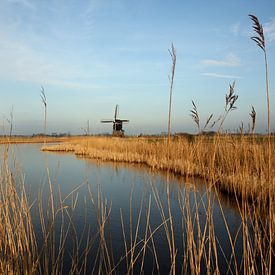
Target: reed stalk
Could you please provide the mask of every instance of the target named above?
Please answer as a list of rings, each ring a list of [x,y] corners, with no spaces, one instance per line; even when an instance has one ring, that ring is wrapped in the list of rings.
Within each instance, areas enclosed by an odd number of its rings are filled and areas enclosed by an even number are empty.
[[[273,185],[271,177],[271,141],[270,120],[270,104],[269,89],[268,70],[268,66],[267,51],[265,41],[264,30],[258,19],[255,15],[250,14],[249,16],[253,23],[253,28],[256,33],[257,36],[254,36],[250,38],[262,49],[264,54],[265,72],[266,91],[267,109],[267,116],[268,136],[268,181],[269,185]],[[270,223],[270,236],[272,236],[272,233],[274,229],[273,227],[273,223]],[[270,252],[269,250],[270,258],[270,265],[271,267],[272,257],[272,249],[270,245]],[[272,196],[269,205],[270,211],[273,207],[273,203]],[[272,217],[272,212],[270,212],[270,217],[271,215]],[[272,239],[270,239],[270,242],[272,242]]]
[[[197,192],[195,185],[187,185],[178,191],[178,206],[182,217],[173,217],[172,204],[176,202],[169,185],[161,195],[154,182],[149,182],[150,192],[147,200],[141,199],[139,207],[133,212],[134,207],[132,199],[133,189],[130,198],[129,224],[125,223],[122,209],[120,210],[121,224],[124,246],[124,253],[114,261],[112,247],[106,238],[108,231],[107,225],[112,209],[112,203],[105,200],[99,187],[94,194],[87,182],[76,188],[69,194],[64,197],[48,175],[46,186],[50,197],[45,201],[41,190],[38,200],[43,240],[42,247],[38,247],[30,210],[32,206],[28,200],[22,184],[19,189],[14,186],[16,181],[8,166],[4,165],[1,170],[0,201],[0,233],[2,237],[0,241],[0,248],[6,253],[0,253],[0,271],[5,273],[52,274],[59,274],[64,272],[64,258],[69,251],[65,251],[66,243],[71,242],[73,246],[71,257],[71,265],[69,269],[71,274],[84,274],[93,268],[94,273],[115,274],[119,271],[119,266],[125,262],[127,273],[144,272],[147,259],[147,253],[152,253],[157,273],[161,272],[161,263],[158,259],[158,237],[159,231],[164,232],[169,252],[169,258],[170,274],[183,273],[201,274],[203,265],[209,273],[221,274],[220,258],[222,254],[226,261],[227,274],[240,274],[243,267],[243,274],[270,273],[272,264],[269,259],[270,247],[269,225],[272,221],[269,216],[270,210],[266,211],[267,215],[262,214],[258,205],[245,201],[245,192],[243,199],[240,203],[237,194],[237,188],[233,188],[239,212],[241,216],[241,224],[235,235],[232,234],[221,202],[218,185],[206,184],[204,193]],[[74,218],[79,201],[78,190],[84,186],[88,188],[88,201],[93,205],[96,215],[96,225],[97,231],[94,235],[90,235],[87,226],[78,234]],[[227,257],[222,244],[216,236],[216,229],[214,213],[219,206],[221,218],[226,230],[231,253]],[[237,239],[242,234],[243,260],[237,259],[236,251]],[[159,223],[154,228],[150,225],[153,206],[159,211]],[[181,218],[182,232],[175,233]],[[97,251],[95,258],[91,259],[89,255],[92,250]],[[176,241],[180,235],[183,249],[179,250],[179,242]],[[254,235],[252,239],[250,230],[252,224]],[[56,227],[57,221],[61,221],[61,227]],[[177,265],[182,256],[182,265]],[[81,244],[86,242],[83,251]],[[244,140],[243,146],[247,146]],[[275,254],[271,250],[271,256]]]
[[[45,87],[41,86],[41,91],[40,95],[44,108],[44,145],[46,144],[46,140],[47,126],[47,100],[44,88]]]
[[[174,80],[175,71],[176,63],[176,50],[173,44],[172,42],[171,49],[168,50],[171,57],[172,62],[171,75],[172,76],[168,76],[168,77],[170,84],[169,101],[168,119],[168,139],[167,143],[168,149],[168,157],[169,155],[169,150],[171,131],[171,116],[172,100],[172,96]]]

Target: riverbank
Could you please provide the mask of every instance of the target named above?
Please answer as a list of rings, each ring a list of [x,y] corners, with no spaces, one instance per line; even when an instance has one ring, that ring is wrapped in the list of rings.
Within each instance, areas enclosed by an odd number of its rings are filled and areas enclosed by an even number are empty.
[[[18,167],[9,167],[11,150],[3,150],[3,158],[0,176],[2,186],[0,190],[1,220],[0,231],[3,236],[0,240],[0,245],[5,253],[0,256],[0,273],[6,274],[26,272],[30,274],[61,273],[86,274],[85,270],[104,267],[104,273],[110,274],[121,273],[119,267],[123,270],[138,270],[142,273],[145,269],[139,261],[144,261],[153,249],[152,263],[154,270],[162,270],[159,264],[163,250],[156,246],[158,241],[167,245],[168,252],[164,262],[167,268],[178,272],[200,274],[202,269],[217,273],[242,273],[247,274],[253,270],[257,273],[273,274],[272,270],[274,255],[274,205],[263,210],[256,203],[236,202],[236,211],[240,217],[239,222],[230,210],[225,210],[217,192],[211,186],[220,188],[221,181],[214,182],[219,175],[209,168],[206,187],[202,193],[189,193],[198,190],[196,185],[187,184],[180,187],[177,193],[171,193],[170,182],[158,189],[158,184],[150,183],[151,196],[147,194],[145,204],[134,204],[132,198],[132,181],[127,178],[125,184],[120,185],[124,189],[117,191],[122,179],[112,181],[113,174],[106,173],[110,176],[104,188],[98,189],[95,170],[87,168],[86,163],[64,154],[47,157],[41,155],[42,159],[48,159],[65,157],[74,161],[67,163],[68,173],[59,171],[64,176],[64,183],[58,176],[58,181],[52,180],[48,164],[53,163],[41,161],[42,170],[46,168],[48,181],[38,195],[31,199],[25,190],[25,177]],[[218,171],[226,168],[225,159],[228,166],[237,162],[237,157],[247,157],[238,163],[244,174],[249,165],[249,150],[254,149],[254,158],[264,153],[262,161],[266,161],[267,142],[263,140],[250,140],[245,137],[232,137],[228,136],[212,137],[197,136],[191,139],[183,138],[174,138],[168,151],[166,138],[130,138],[76,137],[57,145],[45,146],[43,150],[73,153],[81,157],[110,161],[145,163],[157,171],[166,169],[179,174],[180,169],[189,168],[190,175],[186,174],[184,179],[194,176],[197,168],[212,164]],[[114,239],[116,250],[119,245],[125,248],[116,260],[107,262],[113,254],[112,245],[108,246],[111,234],[110,228],[121,228],[119,243]],[[80,183],[85,176],[85,181],[78,187],[70,187],[70,182],[79,182],[70,177],[80,171]],[[38,161],[31,154],[31,150],[24,145],[20,150],[21,156]],[[120,193],[128,199],[124,207],[111,207],[121,200]],[[120,212],[115,220],[122,224],[111,224],[110,212]],[[31,179],[30,172],[38,172],[37,166],[31,166],[26,178]],[[91,173],[92,184],[88,184],[87,169]],[[271,187],[266,197],[274,197]],[[96,220],[90,220],[93,208]],[[125,179],[125,173],[114,172]],[[220,236],[218,232],[221,227],[225,230]],[[38,154],[40,146],[33,146]],[[90,222],[92,230],[86,225],[86,221]],[[182,262],[183,255],[187,255],[186,261]],[[81,162],[85,165],[85,169],[79,167]],[[93,257],[94,250],[100,257]],[[229,151],[236,157],[230,158]],[[26,168],[25,164],[19,161],[20,165]],[[66,161],[62,165],[57,167],[66,167]],[[81,202],[83,198],[85,202],[85,208]],[[77,207],[83,211],[78,214]],[[175,213],[175,204],[179,212]],[[41,171],[38,178],[43,178]],[[177,240],[177,235],[184,239]],[[160,220],[154,223],[157,216]],[[85,189],[81,196],[81,188]],[[232,153],[233,144],[236,148]],[[254,166],[259,167],[260,161]],[[261,201],[255,196],[255,201]],[[29,190],[27,179],[26,188]],[[224,246],[227,241],[229,247]],[[100,169],[103,175],[107,174]],[[42,247],[36,244],[43,243]]]
[[[197,136],[191,139],[184,137],[174,138],[168,149],[166,139],[162,138],[129,138],[97,137],[77,138],[61,144],[50,146],[45,146],[41,149],[45,151],[66,152],[73,152],[75,155],[105,161],[113,161],[145,164],[153,169],[166,170],[187,177],[200,177],[215,185],[221,191],[240,198],[247,199],[257,202],[266,202],[274,198],[275,192],[275,156],[274,152],[275,144],[274,139],[272,139],[271,148],[271,169],[268,169],[268,142],[266,138],[255,139],[251,137],[226,135],[213,137]]]

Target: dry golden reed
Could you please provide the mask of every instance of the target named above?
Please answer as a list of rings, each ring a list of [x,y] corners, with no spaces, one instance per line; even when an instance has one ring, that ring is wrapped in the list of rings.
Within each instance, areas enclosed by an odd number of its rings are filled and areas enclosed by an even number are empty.
[[[255,172],[255,177],[260,178],[264,189],[266,169],[263,162],[268,160],[264,153],[265,141],[254,140],[255,147],[249,147],[250,142],[243,137],[221,136],[210,138],[199,136],[192,141],[185,138],[175,138],[171,140],[171,158],[167,159],[166,154],[167,146],[166,139],[154,138],[100,138],[92,137],[71,139],[70,143],[64,143],[47,149],[73,152],[81,156],[97,158],[101,160],[127,161],[147,164],[156,169],[165,169],[186,175],[206,177],[212,183],[203,195],[194,193],[195,205],[191,206],[190,197],[192,187],[187,184],[186,191],[179,190],[178,198],[181,214],[177,219],[172,215],[169,183],[166,190],[166,199],[164,203],[155,184],[151,184],[152,191],[146,208],[141,201],[137,217],[132,214],[133,203],[131,194],[129,211],[120,210],[124,252],[118,262],[114,261],[112,248],[108,244],[108,233],[107,226],[112,208],[112,203],[104,198],[100,190],[94,194],[88,185],[87,202],[93,204],[97,219],[95,235],[81,233],[81,238],[77,234],[73,218],[78,199],[75,190],[62,199],[60,192],[56,192],[48,174],[49,197],[43,208],[42,190],[34,202],[29,202],[25,192],[23,177],[18,186],[8,164],[7,151],[3,159],[1,174],[0,205],[0,248],[0,273],[9,274],[61,274],[65,267],[70,270],[70,274],[84,274],[92,267],[94,273],[117,274],[121,265],[126,265],[128,275],[138,271],[143,274],[147,253],[153,253],[156,273],[161,272],[158,251],[154,244],[158,236],[159,230],[164,230],[170,257],[166,260],[171,274],[190,274],[201,274],[203,264],[209,273],[221,274],[218,252],[220,248],[215,232],[213,205],[211,201],[212,194],[220,187],[222,175],[217,174],[216,170],[223,174],[235,170],[233,158],[242,156],[244,161],[238,161],[237,168],[242,170],[243,174],[240,178],[248,178],[250,163],[244,164],[251,156],[250,150],[255,150],[255,168],[260,170]],[[243,238],[242,245],[243,254],[241,267],[237,262],[236,247],[236,237],[232,236],[218,195],[216,195],[230,242],[232,253],[227,266],[222,268],[229,274],[256,274],[260,273],[271,274],[272,259],[274,255],[272,230],[267,230],[274,219],[269,219],[270,215],[263,215],[256,203],[237,202],[237,208],[241,218],[240,230]],[[33,204],[38,205],[43,244],[39,249],[37,245],[37,236],[34,230],[30,211]],[[177,264],[179,244],[175,240],[175,229],[180,222],[183,226],[181,234],[186,241],[183,247],[183,256],[182,266]],[[151,203],[156,203],[162,220],[154,228],[151,223]],[[70,266],[66,266],[64,258],[65,254],[65,245],[68,241],[73,245]],[[220,158],[214,170],[206,165],[212,165],[212,154],[215,147],[215,157]],[[97,251],[97,257],[92,259],[88,256],[91,250]],[[241,187],[229,177],[233,189]],[[206,222],[201,216],[201,206],[205,211]],[[145,219],[145,229],[141,228],[142,219]],[[61,222],[61,226],[56,229],[55,224]],[[251,239],[251,227],[252,225],[254,234]],[[254,193],[255,200],[260,196]],[[129,219],[124,215],[129,212]],[[247,194],[251,194],[247,186]],[[199,172],[204,167],[203,174]],[[275,193],[269,191],[269,196]],[[236,147],[232,152],[232,145]],[[270,213],[275,213],[273,208]],[[66,218],[69,222],[65,223]]]
[[[275,174],[274,168],[270,171],[271,175],[271,182],[268,183],[268,148],[267,140],[260,138],[254,142],[247,136],[218,135],[213,137],[201,136],[194,136],[192,141],[184,137],[174,137],[170,145],[170,158],[167,157],[167,152],[166,139],[158,138],[128,138],[124,139],[107,137],[91,137],[74,139],[70,142],[56,145],[43,147],[42,150],[47,151],[72,152],[79,156],[96,159],[104,161],[113,161],[145,164],[153,169],[166,170],[183,176],[200,177],[206,179],[222,191],[238,197],[254,200],[258,202],[266,202],[270,195],[274,196]],[[272,167],[275,167],[274,140],[273,138],[272,147]]]

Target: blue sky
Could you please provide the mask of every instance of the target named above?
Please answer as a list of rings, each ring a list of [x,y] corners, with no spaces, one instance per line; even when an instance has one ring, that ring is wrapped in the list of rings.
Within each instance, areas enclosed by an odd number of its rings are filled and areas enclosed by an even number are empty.
[[[251,13],[257,15],[264,27],[269,61],[271,112],[272,129],[275,130],[275,86],[274,78],[275,68],[275,1],[237,0],[228,1],[222,0],[203,1],[125,0],[0,0],[0,91],[1,133],[8,127],[6,120],[12,107],[14,119],[13,126],[15,134],[29,134],[43,131],[43,107],[40,98],[41,84],[45,88],[48,104],[48,132],[61,132],[82,133],[88,119],[92,133],[111,132],[111,125],[99,123],[101,119],[112,118],[115,104],[120,104],[120,117],[131,120],[125,127],[127,134],[146,133],[159,133],[167,130],[167,121],[169,90],[168,74],[171,68],[171,62],[168,50],[173,42],[177,52],[177,59],[172,104],[172,132],[195,132],[196,128],[189,114],[192,107],[191,100],[195,101],[203,124],[211,112],[216,118],[223,112],[225,95],[229,84],[236,80],[236,92],[239,96],[237,103],[238,109],[230,114],[223,129],[234,131],[243,123],[246,129],[249,122],[249,113],[253,104],[257,113],[256,131],[265,132],[267,128],[266,117],[266,103],[263,53],[249,37],[253,35],[251,22],[247,15]]]

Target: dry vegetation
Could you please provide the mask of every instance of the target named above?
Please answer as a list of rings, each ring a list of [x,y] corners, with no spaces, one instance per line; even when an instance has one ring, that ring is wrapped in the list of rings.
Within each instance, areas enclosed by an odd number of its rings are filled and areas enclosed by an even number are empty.
[[[217,134],[212,137],[200,135],[191,138],[181,137],[173,137],[170,141],[170,126],[171,100],[176,58],[175,51],[172,44],[172,74],[170,92],[168,139],[158,138],[112,138],[108,137],[58,138],[46,137],[47,127],[47,99],[42,86],[41,97],[44,108],[44,136],[32,138],[12,137],[13,116],[12,111],[8,122],[10,126],[9,136],[0,138],[0,144],[5,144],[2,158],[0,180],[0,274],[63,274],[65,267],[69,274],[86,274],[89,269],[92,273],[107,274],[119,273],[121,263],[126,274],[143,273],[148,250],[153,256],[154,273],[160,273],[158,253],[155,247],[155,240],[160,229],[164,230],[169,253],[169,274],[200,274],[203,268],[207,274],[221,274],[218,250],[222,250],[215,233],[213,205],[211,199],[213,193],[223,192],[235,200],[241,220],[239,231],[242,237],[242,258],[240,263],[235,253],[237,237],[231,235],[228,223],[223,212],[219,196],[217,198],[230,244],[231,256],[227,259],[226,274],[272,274],[274,262],[275,224],[275,141],[270,132],[270,107],[268,85],[268,68],[263,29],[256,16],[250,15],[257,36],[252,38],[264,52],[265,61],[268,122],[268,137],[258,137],[254,135],[256,113],[253,107],[250,115],[252,119],[252,135],[221,135],[222,126],[228,114],[236,108],[235,103],[239,97],[233,93],[235,82],[230,86],[226,101],[224,112],[214,123],[219,124]],[[63,199],[59,189],[54,190],[47,166],[48,178],[48,198],[43,198],[43,189],[34,202],[30,202],[25,190],[23,173],[14,174],[9,167],[9,143],[44,143],[43,151],[71,152],[81,157],[110,161],[146,164],[151,168],[175,173],[185,177],[187,181],[191,177],[201,177],[206,184],[205,201],[195,195],[195,205],[191,206],[188,185],[185,193],[179,190],[178,201],[181,212],[180,220],[174,220],[171,209],[171,198],[168,183],[165,206],[161,200],[157,188],[153,185],[146,208],[141,204],[135,221],[132,215],[132,196],[130,199],[129,224],[125,224],[125,216],[122,208],[120,212],[124,251],[117,263],[114,260],[114,252],[107,239],[108,232],[106,227],[111,213],[111,203],[104,199],[100,191],[94,195],[87,183],[87,192],[89,201],[93,206],[97,216],[96,233],[92,236],[90,229],[86,227],[86,216],[83,232],[79,237],[74,220],[74,212],[77,206],[77,188]],[[177,223],[182,223],[183,253],[180,266],[176,265],[179,244],[175,240],[174,228]],[[157,205],[161,219],[160,224],[153,228],[150,224],[151,214],[151,206],[153,202]],[[31,211],[33,206],[38,209],[40,228],[39,233],[35,232]],[[200,133],[201,127],[197,107],[193,101],[193,109],[191,115]],[[70,261],[65,263],[66,245],[69,242],[71,248]],[[46,142],[64,142],[57,145],[45,146]],[[209,124],[214,115],[210,115],[203,129]],[[91,251],[96,251],[93,261],[89,257]],[[141,219],[145,219],[145,228],[141,229]],[[201,217],[202,207],[204,222]]]
[[[68,143],[63,143],[56,145],[43,147],[42,150],[47,151],[72,152],[79,156],[107,161],[114,161],[146,164],[153,169],[158,169],[170,171],[188,177],[200,177],[207,180],[212,184],[222,191],[239,198],[245,198],[257,202],[267,202],[270,196],[274,197],[275,193],[275,169],[268,170],[268,164],[269,159],[268,149],[268,141],[264,138],[256,139],[255,137],[224,135],[218,135],[213,137],[199,136],[195,136],[191,142],[188,138],[180,137],[174,137],[170,144],[170,156],[167,158],[167,143],[166,139],[156,138],[128,138],[124,139],[105,137],[93,137],[73,140]],[[275,167],[275,141],[273,138],[272,145],[272,167]],[[271,181],[272,182],[268,182],[269,172]]]
[[[132,215],[132,208],[139,208],[131,204],[133,198],[129,198],[130,217],[126,216],[124,210],[120,209],[121,223],[121,233],[124,244],[124,251],[118,260],[114,260],[115,249],[110,244],[108,229],[109,217],[112,210],[112,202],[105,200],[99,189],[95,194],[86,182],[87,194],[86,204],[89,209],[91,204],[97,216],[97,223],[93,225],[94,234],[91,233],[90,228],[85,225],[83,232],[77,232],[74,220],[74,213],[78,203],[77,188],[66,196],[62,196],[58,187],[53,185],[49,177],[47,188],[50,197],[43,199],[43,189],[34,202],[29,201],[24,188],[24,178],[19,170],[15,175],[8,166],[9,146],[5,146],[1,171],[0,208],[0,274],[60,274],[64,272],[72,274],[86,274],[89,270],[96,274],[118,274],[123,270],[126,274],[143,273],[148,253],[153,256],[153,265],[155,273],[161,273],[158,251],[156,245],[160,231],[164,232],[169,254],[166,262],[171,274],[199,274],[203,271],[213,274],[224,272],[228,274],[272,274],[272,267],[274,259],[274,250],[273,219],[274,209],[266,208],[264,212],[258,207],[257,203],[237,200],[237,209],[242,220],[237,234],[232,236],[218,195],[215,197],[218,201],[229,241],[231,253],[227,259],[227,266],[220,266],[222,244],[219,243],[215,232],[212,194],[218,194],[217,187],[223,182],[223,186],[228,187],[216,171],[220,171],[220,175],[227,173],[232,190],[236,189],[244,196],[251,193],[247,185],[244,188],[231,178],[242,177],[248,185],[252,159],[248,159],[254,149],[255,153],[253,172],[262,186],[257,189],[262,195],[256,196],[256,185],[252,189],[255,200],[264,195],[260,188],[265,188],[267,173],[263,161],[268,161],[264,151],[265,141],[253,141],[253,147],[249,147],[250,141],[240,137],[224,136],[209,138],[199,136],[193,142],[183,138],[171,139],[171,159],[164,159],[167,148],[167,140],[152,138],[129,139],[113,138],[96,138],[90,137],[71,140],[70,144],[64,143],[48,149],[74,152],[78,155],[106,160],[124,161],[144,163],[158,169],[166,169],[189,176],[198,175],[209,179],[210,184],[203,195],[195,194],[195,205],[189,204],[193,186],[187,184],[185,191],[179,190],[177,203],[182,215],[175,220],[172,214],[170,189],[167,185],[165,202],[162,200],[155,185],[151,184],[152,193],[144,206],[141,202],[137,216]],[[151,222],[151,206],[156,204],[160,215],[160,223],[152,227]],[[31,211],[32,207],[39,210],[40,230],[35,232]],[[242,259],[237,258],[236,249],[237,237],[242,234]],[[182,225],[182,244],[176,241],[174,230],[181,223]],[[70,246],[70,261],[65,260],[67,244]],[[177,253],[183,244],[183,254]],[[236,154],[244,161],[236,161]],[[273,196],[274,192],[269,188],[269,196]],[[237,144],[240,149],[231,150]],[[95,251],[95,256],[91,258],[91,251]],[[204,167],[204,174],[198,172]],[[213,154],[218,161],[212,160]],[[211,164],[215,167],[211,173]],[[229,173],[234,174],[229,178]]]

